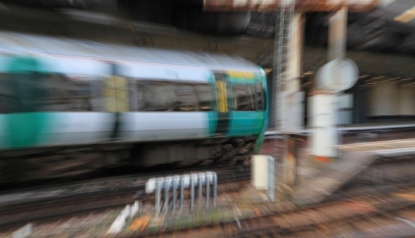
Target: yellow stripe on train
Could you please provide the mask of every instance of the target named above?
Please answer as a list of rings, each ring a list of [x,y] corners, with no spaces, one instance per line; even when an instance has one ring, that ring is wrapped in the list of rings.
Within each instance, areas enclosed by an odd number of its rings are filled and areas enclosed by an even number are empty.
[[[111,112],[124,112],[129,111],[128,85],[128,83],[126,79],[122,77],[117,76],[113,76],[105,79],[105,88],[104,92],[105,98],[105,105],[106,111]]]
[[[217,94],[218,101],[218,111],[222,113],[224,113],[228,112],[227,92],[226,83],[222,81],[216,81],[217,87],[218,96]]]
[[[238,78],[251,79],[255,79],[255,74],[252,72],[233,71],[228,71],[226,72],[228,76]]]

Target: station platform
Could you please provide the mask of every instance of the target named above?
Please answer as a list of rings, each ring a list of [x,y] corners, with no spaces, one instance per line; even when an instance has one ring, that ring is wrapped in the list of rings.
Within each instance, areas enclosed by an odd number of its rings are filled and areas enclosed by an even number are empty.
[[[338,146],[339,154],[337,158],[325,163],[319,162],[309,156],[302,156],[298,162],[297,173],[298,183],[293,198],[295,203],[303,204],[318,203],[322,201],[329,195],[333,193],[361,173],[378,159],[386,157],[392,157],[415,155],[415,138],[410,139],[392,140],[347,144]]]
[[[344,125],[339,127],[338,130],[344,133],[347,132],[371,131],[382,130],[395,130],[411,128],[415,128],[415,124],[412,120],[407,122],[402,122],[380,123],[374,123],[356,124]],[[299,135],[306,135],[310,133],[312,129],[306,128],[298,132]],[[275,131],[269,130],[268,129],[265,133],[266,137],[267,136],[279,135],[279,133]]]

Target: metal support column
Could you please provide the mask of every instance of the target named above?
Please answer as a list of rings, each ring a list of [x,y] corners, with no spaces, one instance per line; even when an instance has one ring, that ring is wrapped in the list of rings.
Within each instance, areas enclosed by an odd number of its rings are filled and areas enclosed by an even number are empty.
[[[295,6],[295,1],[293,0],[291,1],[285,1],[281,3],[279,11],[276,12],[275,37],[274,49],[273,70],[273,78],[274,76],[273,85],[274,90],[273,101],[275,102],[272,113],[275,115],[275,126],[277,131],[281,131],[284,124],[283,117],[283,113],[284,106],[283,97],[281,97],[282,92],[286,91],[287,78],[289,70],[290,63],[291,53],[290,41],[292,34],[291,24],[293,19]]]
[[[295,6],[295,0],[281,2],[279,11],[276,14],[276,29],[274,51],[274,81],[273,79],[274,87],[273,101],[276,102],[273,108],[273,112],[275,116],[275,124],[276,130],[282,136],[276,140],[275,151],[276,164],[275,169],[275,182],[278,183],[276,192],[280,195],[286,193],[287,189],[287,185],[291,184],[288,180],[293,177],[289,175],[293,170],[289,168],[292,164],[287,161],[288,157],[289,135],[290,128],[292,124],[287,119],[287,112],[291,105],[286,104],[290,101],[291,94],[298,91],[299,86],[298,79],[295,75],[294,71],[299,71],[300,59],[300,54],[301,50],[294,50],[297,42],[303,42],[296,37],[297,29],[300,25],[301,15],[294,14]],[[294,117],[299,115],[289,115]],[[299,77],[300,72],[297,73]]]
[[[330,18],[329,35],[329,40],[328,38],[329,46],[329,61],[338,59],[339,64],[337,65],[338,69],[342,67],[340,63],[342,60],[346,59],[347,22],[347,17],[348,8],[344,5],[334,16]],[[341,109],[339,103],[339,99],[343,96],[343,91],[339,91],[336,95],[337,108],[336,109],[336,140],[334,144],[337,145],[342,143],[342,132],[339,128],[341,123],[340,115],[341,117]],[[341,83],[341,78],[343,75],[339,73],[338,78],[339,82],[335,83]],[[336,149],[336,157],[339,157],[339,153]]]

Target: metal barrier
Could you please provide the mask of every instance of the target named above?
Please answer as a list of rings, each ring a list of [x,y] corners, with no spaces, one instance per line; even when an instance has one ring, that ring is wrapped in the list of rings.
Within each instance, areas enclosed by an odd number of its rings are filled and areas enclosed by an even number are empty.
[[[183,212],[184,202],[184,195],[185,189],[189,188],[191,200],[190,206],[190,210],[194,212],[195,198],[195,187],[198,187],[198,201],[199,209],[202,209],[203,186],[206,186],[205,203],[206,208],[209,208],[210,202],[210,188],[212,185],[213,201],[213,206],[216,207],[217,189],[217,174],[214,172],[206,172],[202,173],[190,174],[155,178],[150,179],[146,184],[145,193],[156,193],[155,204],[156,215],[160,214],[161,208],[162,193],[164,190],[164,204],[163,209],[164,213],[167,213],[169,209],[169,204],[170,198],[169,194],[172,190],[172,212],[176,213],[177,197],[177,190],[180,189],[180,212]]]

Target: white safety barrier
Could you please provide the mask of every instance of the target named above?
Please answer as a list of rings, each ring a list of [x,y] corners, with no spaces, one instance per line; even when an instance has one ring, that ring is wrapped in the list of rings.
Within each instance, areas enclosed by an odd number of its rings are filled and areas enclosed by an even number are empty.
[[[162,191],[164,191],[164,202],[163,211],[167,214],[169,207],[169,195],[170,189],[172,192],[172,208],[173,214],[176,210],[177,196],[177,190],[181,191],[180,192],[180,213],[183,209],[184,205],[184,190],[188,188],[190,189],[191,202],[190,206],[190,210],[194,212],[195,192],[195,187],[198,186],[199,210],[202,206],[202,200],[203,186],[206,186],[205,205],[208,208],[210,204],[210,187],[213,186],[212,190],[213,196],[213,206],[216,207],[217,187],[217,174],[214,172],[203,172],[205,173],[188,174],[180,176],[173,176],[154,178],[150,179],[146,184],[145,193],[156,193],[156,199],[155,203],[156,215],[160,214],[161,208],[161,203]]]

